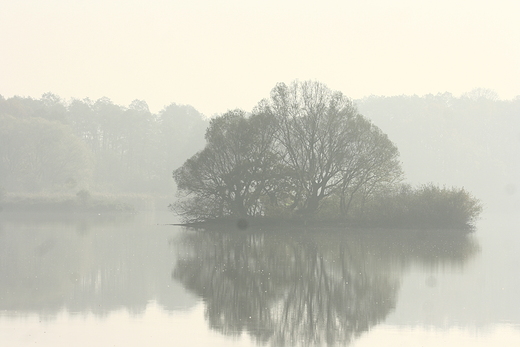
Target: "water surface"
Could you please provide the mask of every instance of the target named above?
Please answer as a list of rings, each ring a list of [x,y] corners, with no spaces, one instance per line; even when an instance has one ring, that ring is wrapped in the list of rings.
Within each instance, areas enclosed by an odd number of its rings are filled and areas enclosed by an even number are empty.
[[[172,220],[170,215],[158,213],[145,213],[135,216],[97,216],[2,215],[0,223],[0,346],[70,346],[113,345],[117,346],[168,345],[183,346],[204,345],[229,346],[277,345],[426,346],[451,345],[455,346],[520,345],[520,278],[519,231],[516,219],[487,216],[481,221],[476,232],[470,235],[413,233],[396,230],[350,230],[290,228],[193,230],[164,224]]]

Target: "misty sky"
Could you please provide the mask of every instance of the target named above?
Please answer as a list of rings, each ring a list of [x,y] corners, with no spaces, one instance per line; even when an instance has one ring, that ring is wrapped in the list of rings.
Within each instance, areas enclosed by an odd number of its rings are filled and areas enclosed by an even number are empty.
[[[494,89],[501,98],[512,98],[520,94],[520,2],[504,0],[482,1],[437,0],[433,1],[382,0],[364,1],[282,1],[150,0],[146,1],[114,0],[16,0],[0,0],[0,94],[7,98],[15,95],[37,97],[50,91],[64,98],[108,97],[118,104],[127,105],[136,98],[146,100],[154,113],[171,102],[190,104],[208,116],[238,107],[249,110],[261,99],[268,96],[275,83],[310,79],[317,80],[354,98],[370,95],[422,94],[448,91],[458,95],[477,87]]]

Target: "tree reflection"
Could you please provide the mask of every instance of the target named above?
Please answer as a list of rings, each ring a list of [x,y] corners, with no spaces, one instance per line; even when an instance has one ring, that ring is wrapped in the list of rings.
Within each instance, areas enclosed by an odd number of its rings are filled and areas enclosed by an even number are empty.
[[[180,255],[172,275],[189,290],[202,298],[205,304],[205,314],[211,328],[227,335],[238,335],[245,331],[259,342],[277,345],[302,345],[347,343],[385,318],[395,307],[401,274],[404,267],[413,262],[428,264],[448,263],[461,264],[478,251],[478,246],[472,238],[463,235],[451,236],[448,243],[445,238],[420,234],[413,236],[396,233],[372,232],[366,233],[306,230],[281,232],[273,231],[229,232],[213,230],[209,231],[187,231],[178,242]]]
[[[172,250],[167,241],[171,234],[168,230],[148,226],[132,218],[124,219],[86,215],[52,215],[43,214],[3,214],[0,219],[0,312],[16,315],[37,314],[44,317],[55,317],[64,310],[70,313],[91,313],[98,317],[106,317],[114,311],[124,310],[133,315],[143,314],[151,302],[156,302],[161,308],[170,312],[191,307],[197,302],[179,285],[171,285],[171,265],[175,260]]]

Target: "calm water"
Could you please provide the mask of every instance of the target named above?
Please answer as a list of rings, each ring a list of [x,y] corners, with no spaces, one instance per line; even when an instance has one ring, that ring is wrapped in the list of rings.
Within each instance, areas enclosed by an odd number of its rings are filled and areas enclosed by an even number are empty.
[[[520,230],[518,220],[510,217],[484,216],[475,234],[463,236],[442,236],[371,230],[340,232],[336,230],[225,230],[197,231],[162,224],[172,222],[169,214],[145,214],[124,218],[85,216],[3,215],[0,220],[0,346],[250,346],[259,345],[442,346],[520,346]]]

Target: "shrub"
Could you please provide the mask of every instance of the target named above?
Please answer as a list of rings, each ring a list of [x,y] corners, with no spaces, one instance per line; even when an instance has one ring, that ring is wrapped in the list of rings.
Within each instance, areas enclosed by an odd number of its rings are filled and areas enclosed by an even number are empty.
[[[467,192],[464,188],[453,188],[439,187],[432,184],[427,184],[414,189],[407,185],[403,185],[392,192],[379,196],[374,197],[361,213],[359,212],[352,216],[353,220],[358,222],[392,227],[403,227],[462,228],[473,227],[483,209],[480,201]]]

